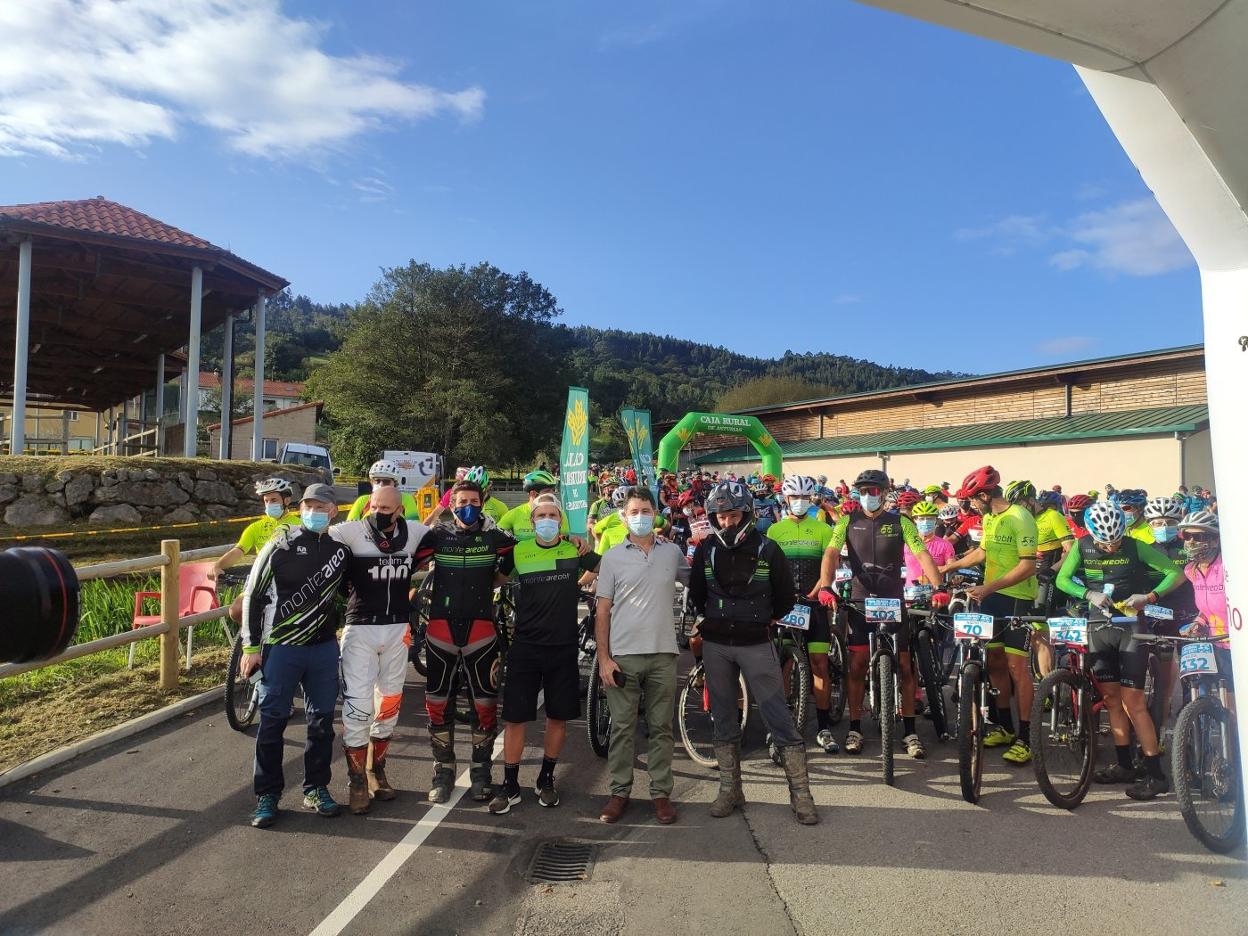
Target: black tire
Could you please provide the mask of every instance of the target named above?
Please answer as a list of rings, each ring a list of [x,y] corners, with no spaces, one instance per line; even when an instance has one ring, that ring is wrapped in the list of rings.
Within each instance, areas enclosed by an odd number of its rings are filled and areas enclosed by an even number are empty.
[[[1149,714],[1153,722],[1157,736],[1160,741],[1164,736],[1165,720],[1164,716],[1168,711],[1168,701],[1159,690],[1164,680],[1163,668],[1168,664],[1155,654],[1150,654],[1145,684],[1146,702]]]
[[[979,802],[982,779],[984,727],[982,712],[979,705],[980,685],[983,676],[980,662],[968,661],[962,668],[958,684],[958,724],[959,772],[962,795],[965,801],[973,804]]]
[[[938,737],[944,740],[947,736],[947,720],[943,688],[939,673],[935,651],[930,632],[923,628],[916,636],[914,649],[918,667],[918,674],[922,681],[928,705],[928,713]]]
[[[431,570],[419,587],[414,601],[415,607],[414,623],[410,626],[412,642],[409,648],[409,659],[420,676],[426,677],[428,673],[425,655],[425,643],[431,605],[433,577]]]
[[[1240,772],[1235,725],[1216,697],[1204,696],[1193,701],[1182,709],[1177,720],[1173,739],[1172,770],[1176,797],[1184,820],[1190,832],[1210,851],[1223,855],[1238,848],[1245,841],[1245,803],[1240,781]],[[1224,752],[1221,739],[1224,734],[1230,747]]]
[[[1030,740],[1033,769],[1041,791],[1051,804],[1062,809],[1074,809],[1084,800],[1090,787],[1095,763],[1097,734],[1092,721],[1093,697],[1092,685],[1086,678],[1067,669],[1056,669],[1045,677],[1035,695],[1031,712]]]
[[[838,634],[833,634],[829,643],[828,660],[828,678],[830,690],[829,699],[829,716],[830,724],[835,725],[841,721],[846,707],[847,693],[846,681],[847,675],[847,655],[844,642]]]
[[[595,660],[591,665],[586,695],[586,711],[587,733],[590,747],[597,756],[605,758],[608,754],[611,724],[610,714],[598,667]]]
[[[717,766],[713,745],[713,724],[705,691],[705,673],[703,665],[699,661],[685,678],[677,703],[677,725],[681,741],[691,760],[703,767],[712,768]],[[739,676],[739,694],[741,702],[741,729],[744,734],[749,712],[749,692],[743,676]]]
[[[894,785],[894,748],[897,723],[895,677],[892,667],[892,658],[886,654],[880,654],[876,660],[877,682],[879,687],[880,711],[879,716],[883,778],[885,785]]]
[[[793,718],[795,728],[799,736],[803,735],[810,707],[812,680],[809,659],[803,649],[785,642],[781,647],[780,656],[782,674],[786,674],[784,686],[786,703]]]
[[[232,650],[227,671],[224,693],[224,705],[228,724],[236,731],[244,731],[253,723],[258,707],[258,698],[255,686],[248,680],[242,677],[239,670],[243,647],[241,630],[235,640]]]

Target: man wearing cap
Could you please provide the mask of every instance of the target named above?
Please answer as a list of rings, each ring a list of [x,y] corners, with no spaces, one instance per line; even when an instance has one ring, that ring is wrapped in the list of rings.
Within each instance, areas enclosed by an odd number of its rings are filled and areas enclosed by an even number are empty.
[[[302,686],[307,732],[304,754],[303,806],[325,817],[338,815],[340,808],[329,793],[334,733],[333,720],[338,694],[338,649],[334,600],[352,555],[350,549],[326,533],[337,510],[335,492],[329,485],[317,483],[306,487],[300,502],[301,525],[281,528],[261,551],[252,568],[244,592],[240,672],[245,679],[260,668],[260,724],[257,732],[253,789],[258,799],[250,824],[263,829],[277,820],[278,804],[283,788],[284,729],[290,716],[295,687]]]

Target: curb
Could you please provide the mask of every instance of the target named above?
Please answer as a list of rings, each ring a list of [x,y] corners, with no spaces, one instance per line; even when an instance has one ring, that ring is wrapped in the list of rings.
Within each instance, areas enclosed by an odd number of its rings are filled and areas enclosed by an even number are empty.
[[[69,746],[44,754],[22,763],[0,774],[0,788],[4,787],[117,741],[125,739],[220,698],[224,687],[222,685],[92,735]]]

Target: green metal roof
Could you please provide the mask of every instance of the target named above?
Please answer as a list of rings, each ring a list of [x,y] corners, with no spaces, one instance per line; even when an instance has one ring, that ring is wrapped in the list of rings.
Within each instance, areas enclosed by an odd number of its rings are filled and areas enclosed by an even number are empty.
[[[824,457],[889,452],[1011,445],[1033,442],[1050,442],[1189,432],[1207,428],[1209,418],[1206,404],[1083,414],[1074,416],[883,432],[822,438],[783,444],[785,458]],[[753,447],[735,447],[708,453],[694,458],[697,465],[759,460]]]

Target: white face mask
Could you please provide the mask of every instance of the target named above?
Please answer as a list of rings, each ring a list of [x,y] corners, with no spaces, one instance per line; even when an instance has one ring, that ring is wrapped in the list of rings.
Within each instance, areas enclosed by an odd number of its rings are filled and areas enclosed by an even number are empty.
[[[788,504],[790,513],[795,516],[799,517],[805,515],[809,510],[812,505],[812,501],[805,498],[795,498],[789,500]]]

